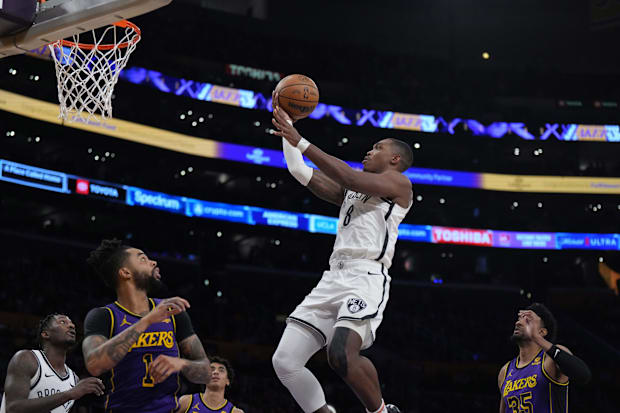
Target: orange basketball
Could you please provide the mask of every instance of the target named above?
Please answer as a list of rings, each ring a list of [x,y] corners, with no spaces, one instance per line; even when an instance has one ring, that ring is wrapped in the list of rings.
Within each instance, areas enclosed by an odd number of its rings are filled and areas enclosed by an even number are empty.
[[[319,100],[319,91],[314,81],[306,76],[298,74],[292,74],[282,79],[276,86],[275,91],[279,93],[278,104],[295,120],[306,118],[311,114],[317,105]]]

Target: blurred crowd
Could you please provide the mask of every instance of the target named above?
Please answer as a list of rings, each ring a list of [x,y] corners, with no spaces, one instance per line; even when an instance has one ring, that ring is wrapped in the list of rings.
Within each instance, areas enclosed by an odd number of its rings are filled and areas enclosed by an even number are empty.
[[[465,412],[495,409],[499,400],[496,387],[497,373],[502,364],[516,355],[516,348],[509,340],[517,310],[528,302],[517,289],[507,286],[485,287],[481,285],[464,286],[460,284],[436,286],[429,283],[412,284],[394,280],[389,304],[375,344],[367,353],[378,365],[386,399],[402,405],[405,412],[432,412],[458,408]],[[167,288],[161,295],[181,295],[192,303],[190,314],[195,329],[203,341],[207,352],[230,358],[237,371],[238,380],[231,388],[229,396],[238,406],[249,412],[297,412],[292,399],[278,381],[271,368],[270,359],[284,327],[284,318],[319,278],[308,272],[267,271],[259,266],[233,264],[214,268],[206,261],[191,262],[154,252],[150,254],[158,260]],[[80,326],[88,309],[112,302],[114,297],[89,270],[84,262],[91,244],[47,239],[30,239],[15,237],[2,249],[0,292],[0,363],[4,372],[9,359],[17,349],[33,347],[36,321],[39,317],[54,311],[66,313]],[[579,308],[565,308],[561,297],[551,299],[558,301],[556,315],[560,322],[559,340],[589,363],[595,373],[595,380],[586,387],[575,389],[571,401],[574,411],[583,411],[588,406],[600,412],[612,412],[617,400],[610,389],[620,384],[617,366],[620,361],[615,344],[618,338],[617,315],[589,305]],[[344,385],[328,367],[324,355],[320,354],[311,360],[311,367],[325,385],[328,400],[342,412],[359,412],[359,407]],[[78,346],[72,353],[68,363],[82,376],[86,375]],[[83,407],[96,412],[97,400],[86,400]],[[188,383],[184,383],[183,391],[199,390]]]

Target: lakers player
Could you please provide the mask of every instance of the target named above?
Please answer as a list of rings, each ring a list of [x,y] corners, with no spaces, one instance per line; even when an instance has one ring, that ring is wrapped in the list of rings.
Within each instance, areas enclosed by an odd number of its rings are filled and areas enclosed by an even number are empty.
[[[78,381],[77,375],[65,364],[67,352],[76,344],[76,336],[75,327],[68,316],[54,313],[47,316],[40,321],[38,334],[41,350],[21,350],[13,356],[8,366],[5,384],[5,392],[0,409],[0,413],[66,413],[71,409],[75,401],[88,394],[103,395],[104,387],[100,379],[92,377]]]
[[[329,412],[323,391],[318,381],[305,365],[312,355],[327,345],[328,361],[333,370],[349,385],[369,413],[399,412],[398,407],[383,402],[377,371],[370,360],[360,355],[360,350],[369,348],[375,339],[388,299],[391,279],[388,272],[393,256],[399,225],[411,207],[413,194],[411,182],[402,172],[411,166],[413,158],[409,145],[396,139],[386,139],[376,142],[363,161],[364,171],[354,170],[341,160],[327,154],[300,136],[291,119],[280,107],[274,107],[272,124],[278,129],[273,133],[283,138],[283,148],[289,170],[294,177],[317,196],[340,207],[338,229],[333,252],[329,261],[330,269],[324,273],[319,283],[287,319],[287,325],[273,358],[273,366],[280,380],[288,389],[304,412]],[[314,170],[304,164],[302,152],[319,168]],[[278,102],[278,96],[274,93],[273,102]]]
[[[591,374],[589,369],[583,361],[575,356],[565,346],[553,344],[556,338],[557,324],[552,314],[543,304],[534,303],[525,310],[519,311],[518,317],[511,339],[519,346],[519,355],[501,368],[498,378],[498,384],[501,395],[500,413],[534,412],[539,413],[568,412],[568,400],[569,378],[575,383],[584,384],[590,380]]]
[[[182,396],[179,400],[179,408],[176,413],[244,413],[242,410],[236,407],[229,401],[225,397],[225,391],[233,383],[234,377],[234,371],[229,361],[216,356],[210,357],[212,373],[211,379],[207,385],[206,390],[202,393],[191,394]]]
[[[102,277],[107,285],[116,288],[117,301],[104,307],[96,308],[88,313],[84,324],[85,336],[82,347],[86,366],[90,373],[97,376],[107,373],[108,388],[105,408],[107,412],[158,413],[170,413],[178,408],[177,392],[179,388],[179,372],[183,374],[191,383],[208,384],[210,377],[210,364],[200,341],[194,332],[189,317],[185,311],[190,306],[187,301],[178,297],[161,300],[149,298],[147,294],[155,291],[161,284],[161,276],[156,262],[150,259],[139,249],[124,245],[118,240],[103,240],[100,246],[90,254],[88,262]]]

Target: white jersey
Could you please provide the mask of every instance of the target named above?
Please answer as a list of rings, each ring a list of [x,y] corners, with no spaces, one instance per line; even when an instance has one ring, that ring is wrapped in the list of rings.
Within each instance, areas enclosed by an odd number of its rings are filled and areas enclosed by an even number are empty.
[[[34,376],[31,378],[28,399],[47,397],[51,395],[69,390],[77,384],[77,377],[73,371],[65,364],[66,376],[60,376],[53,368],[42,351],[38,350],[31,350],[37,359],[38,364],[38,368]],[[72,407],[75,401],[71,400],[62,405],[50,411],[50,413],[67,413]],[[5,397],[3,394],[2,404],[0,408],[0,413],[6,413],[6,405]]]
[[[394,202],[388,199],[345,190],[344,200],[340,210],[337,234],[332,255],[329,261],[332,265],[339,261],[357,259],[365,259],[377,261],[389,269],[391,265],[398,233],[398,227],[412,206],[412,199],[407,208],[403,208]]]

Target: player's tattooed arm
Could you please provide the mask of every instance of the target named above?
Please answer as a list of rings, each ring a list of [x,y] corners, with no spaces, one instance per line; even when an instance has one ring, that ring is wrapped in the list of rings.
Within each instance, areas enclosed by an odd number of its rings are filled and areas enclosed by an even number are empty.
[[[185,364],[181,371],[186,378],[193,383],[206,384],[210,381],[211,375],[211,371],[210,362],[207,356],[200,340],[196,334],[194,334],[179,342],[180,346],[181,354],[184,358]]]
[[[83,355],[88,372],[94,376],[98,376],[115,367],[125,356],[136,342],[142,333],[148,328],[148,324],[138,322],[126,330],[110,339],[100,335],[92,335],[85,338],[82,345]]]
[[[344,199],[344,190],[341,185],[335,182],[324,173],[316,168],[313,172],[312,177],[307,187],[314,195],[323,200],[339,206],[341,206]]]
[[[179,297],[163,299],[158,305],[133,325],[109,340],[104,336],[96,334],[90,335],[85,338],[82,345],[83,355],[87,369],[92,375],[97,376],[113,368],[122,360],[139,338],[151,324],[157,323],[185,311],[189,306],[188,301]]]

